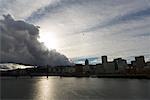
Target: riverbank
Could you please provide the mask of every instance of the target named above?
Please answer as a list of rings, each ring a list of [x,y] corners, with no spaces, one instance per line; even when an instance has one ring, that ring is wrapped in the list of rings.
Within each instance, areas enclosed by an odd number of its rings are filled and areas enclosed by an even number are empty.
[[[44,76],[48,78],[49,77],[53,76],[64,77],[75,77],[80,78],[84,77],[93,78],[120,78],[135,79],[150,79],[150,75],[114,75],[110,74],[112,75],[107,74],[103,75],[105,74],[101,75],[39,75],[35,74],[37,75],[19,75],[21,76],[17,75],[1,75],[0,77],[16,77],[17,78],[27,76],[31,78],[36,77]]]

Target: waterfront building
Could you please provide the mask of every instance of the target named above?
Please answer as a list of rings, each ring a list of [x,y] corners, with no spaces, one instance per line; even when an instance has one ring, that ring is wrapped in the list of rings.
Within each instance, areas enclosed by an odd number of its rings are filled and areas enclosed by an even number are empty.
[[[85,65],[89,65],[89,60],[87,58],[85,61]]]
[[[67,67],[63,67],[63,72],[61,73],[67,73],[72,74],[70,73],[75,73],[75,67],[71,66],[65,66]]]
[[[146,74],[150,74],[150,61],[148,61],[147,63],[146,61],[146,66],[144,68],[144,73]]]
[[[114,73],[115,71],[115,63],[113,62],[108,62],[105,64],[103,64],[105,72],[106,73]]]
[[[125,72],[125,69],[129,67],[128,66],[127,61],[121,58],[116,58],[118,59],[114,59],[115,66],[115,70],[118,70],[120,72]]]
[[[108,62],[107,60],[107,56],[102,56],[102,64],[104,68],[106,74],[107,73],[114,73],[115,71],[115,63],[113,62]]]
[[[107,63],[107,56],[103,56],[101,57],[102,59],[102,64]]]
[[[131,69],[136,68],[136,61],[131,61],[131,65],[132,65]]]
[[[98,66],[94,65],[89,65],[89,72],[91,75],[95,75],[96,73],[96,67]]]
[[[78,76],[79,75],[83,74],[83,65],[81,64],[76,64],[75,67],[75,72]]]
[[[136,67],[137,68],[144,68],[145,64],[145,61],[144,56],[137,56],[139,57],[135,57]]]
[[[98,74],[103,74],[105,72],[104,68],[102,64],[96,64],[96,69],[95,73]]]
[[[148,62],[146,62],[146,66],[150,68],[150,61]]]
[[[83,67],[83,74],[89,74],[90,72],[89,60],[87,58],[85,61],[85,65]]]

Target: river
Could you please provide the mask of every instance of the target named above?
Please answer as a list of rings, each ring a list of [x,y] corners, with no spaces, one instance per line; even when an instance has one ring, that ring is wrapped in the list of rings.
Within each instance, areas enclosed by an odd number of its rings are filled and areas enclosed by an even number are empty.
[[[0,90],[1,98],[3,100],[150,100],[150,80],[142,79],[127,79],[115,78],[117,79],[111,78],[85,78],[65,77],[49,77],[48,79],[45,77],[32,77],[34,78],[26,77],[20,77],[16,79],[15,77],[2,77],[0,78],[1,82],[1,92]]]

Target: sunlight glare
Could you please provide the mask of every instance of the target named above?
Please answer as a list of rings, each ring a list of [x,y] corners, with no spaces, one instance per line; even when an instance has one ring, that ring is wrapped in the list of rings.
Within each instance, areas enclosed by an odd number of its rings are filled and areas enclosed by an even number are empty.
[[[39,40],[39,41],[44,43],[44,44],[49,50],[53,49],[57,49],[58,46],[57,39],[54,33],[52,32],[48,32],[47,30],[47,32],[40,30],[40,35],[39,33],[40,37],[38,40]]]

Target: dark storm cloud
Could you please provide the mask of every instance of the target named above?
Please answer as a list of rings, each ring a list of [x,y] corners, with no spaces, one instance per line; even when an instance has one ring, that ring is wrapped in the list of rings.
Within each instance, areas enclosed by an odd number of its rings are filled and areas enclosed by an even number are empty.
[[[67,57],[59,53],[54,50],[49,51],[45,48],[43,44],[38,41],[37,39],[39,36],[39,31],[38,27],[31,24],[29,24],[23,21],[19,21],[15,20],[9,15],[4,15],[4,19],[2,20],[0,20],[0,41],[1,39],[0,58],[1,56],[0,62],[3,63],[11,62],[27,64],[38,65],[54,65],[52,66],[61,65],[69,65],[70,63]]]

